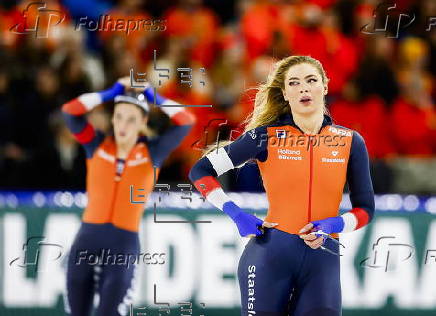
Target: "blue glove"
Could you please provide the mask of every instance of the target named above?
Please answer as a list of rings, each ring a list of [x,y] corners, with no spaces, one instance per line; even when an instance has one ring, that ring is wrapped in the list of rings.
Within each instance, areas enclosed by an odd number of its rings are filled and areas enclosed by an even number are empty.
[[[344,227],[344,222],[342,217],[340,216],[336,216],[338,217],[331,217],[321,220],[315,221],[311,221],[311,223],[315,226],[311,229],[314,231],[321,230],[325,233],[329,234],[342,232],[342,231]],[[315,234],[317,237],[322,236],[319,234]]]
[[[223,211],[230,216],[237,226],[240,236],[244,237],[250,234],[253,234],[257,236],[261,235],[262,231],[259,230],[259,226],[262,226],[263,222],[262,220],[251,214],[246,213],[241,210],[234,202],[230,201],[223,204]]]
[[[102,102],[105,102],[113,100],[116,96],[124,93],[124,85],[118,82],[116,82],[111,88],[98,92],[100,95],[102,99]]]
[[[144,95],[145,95],[147,100],[149,103],[153,103],[155,101],[157,105],[161,105],[165,103],[166,99],[162,96],[161,95],[154,91],[153,87],[149,86],[151,87],[147,87],[144,91]]]

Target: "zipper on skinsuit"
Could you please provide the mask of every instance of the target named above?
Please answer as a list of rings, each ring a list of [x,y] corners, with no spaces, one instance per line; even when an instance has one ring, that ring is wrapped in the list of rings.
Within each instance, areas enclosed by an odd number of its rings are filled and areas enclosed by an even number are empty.
[[[117,168],[117,161],[115,164],[116,171],[115,169],[115,175],[114,179],[115,183],[111,205],[109,216],[109,222],[112,223],[114,212],[115,201],[117,194],[119,184],[121,180],[122,174],[118,175]],[[127,158],[124,162],[123,172],[124,174],[124,168],[126,168],[127,160]]]
[[[313,147],[311,143],[311,139],[309,135],[309,140],[310,156],[310,160],[309,165],[310,163],[309,182],[309,188],[308,192],[309,196],[308,201],[308,222],[312,221],[311,220],[311,210],[312,198],[311,200],[312,194],[312,190],[313,172]]]
[[[312,199],[312,193],[313,173],[313,146],[311,141],[311,137],[312,136],[308,135],[309,140],[310,156],[310,160],[309,165],[310,163],[309,182],[309,190],[308,209],[308,222],[312,221],[311,220]],[[322,131],[325,126],[321,126],[320,130],[319,131],[315,136],[318,135],[320,135]]]
[[[113,195],[111,206],[110,212],[109,215],[109,222],[112,223],[112,221],[114,213],[114,209],[115,201],[117,194],[118,187],[119,183],[119,180],[115,180],[115,185]]]

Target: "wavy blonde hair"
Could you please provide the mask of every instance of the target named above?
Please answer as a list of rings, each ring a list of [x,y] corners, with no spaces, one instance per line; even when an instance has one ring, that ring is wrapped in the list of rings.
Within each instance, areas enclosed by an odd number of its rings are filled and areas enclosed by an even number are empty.
[[[323,83],[327,85],[329,80],[324,69],[319,61],[309,56],[296,56],[298,55],[284,58],[274,64],[274,67],[268,76],[266,83],[260,85],[255,89],[259,90],[256,94],[253,112],[246,118],[242,124],[244,126],[245,124],[244,133],[245,133],[260,126],[268,125],[278,120],[281,115],[287,113],[292,115],[290,106],[288,101],[285,100],[282,92],[285,88],[285,82],[286,74],[289,68],[298,64],[307,63],[315,67],[318,71],[322,78]],[[206,148],[203,153],[203,156],[210,152],[216,147],[212,145]],[[233,141],[221,141],[219,147],[223,147],[232,142]],[[324,113],[329,113],[324,104]]]
[[[275,63],[273,71],[269,75],[266,82],[258,87],[258,91],[255,98],[254,110],[243,123],[245,126],[244,132],[246,132],[260,126],[267,125],[277,121],[279,116],[286,113],[291,114],[291,110],[288,101],[285,100],[282,92],[285,88],[285,80],[286,74],[289,68],[298,64],[307,63],[315,67],[318,71],[322,78],[323,83],[327,84],[329,80],[324,69],[319,61],[309,56],[289,56]],[[328,112],[325,106],[324,107],[324,112]]]

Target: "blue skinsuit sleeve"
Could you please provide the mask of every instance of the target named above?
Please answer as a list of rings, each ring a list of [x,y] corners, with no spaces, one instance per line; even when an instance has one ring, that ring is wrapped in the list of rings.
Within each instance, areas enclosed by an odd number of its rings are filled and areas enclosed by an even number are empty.
[[[347,175],[347,180],[350,192],[350,198],[353,208],[357,207],[365,210],[369,216],[369,222],[373,218],[375,209],[374,192],[370,172],[368,152],[363,138],[360,134],[354,131],[353,136],[348,164]]]
[[[249,160],[254,159],[261,161],[265,161],[267,158],[267,152],[266,127],[260,127],[242,135],[230,144],[223,147],[235,167],[239,166]],[[202,177],[209,176],[217,177],[217,174],[211,163],[207,157],[203,157],[194,165],[190,172],[189,177],[192,182],[194,182]]]

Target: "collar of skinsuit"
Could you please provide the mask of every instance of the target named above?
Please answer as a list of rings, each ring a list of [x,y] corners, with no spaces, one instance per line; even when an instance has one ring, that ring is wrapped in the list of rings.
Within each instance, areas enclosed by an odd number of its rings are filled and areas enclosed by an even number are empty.
[[[291,114],[289,113],[285,113],[280,116],[277,123],[279,125],[290,125],[294,127],[295,127],[301,131],[300,129],[295,123]],[[332,119],[329,115],[325,114],[324,113],[324,118],[323,120],[322,127],[328,125],[332,125],[333,123]]]

